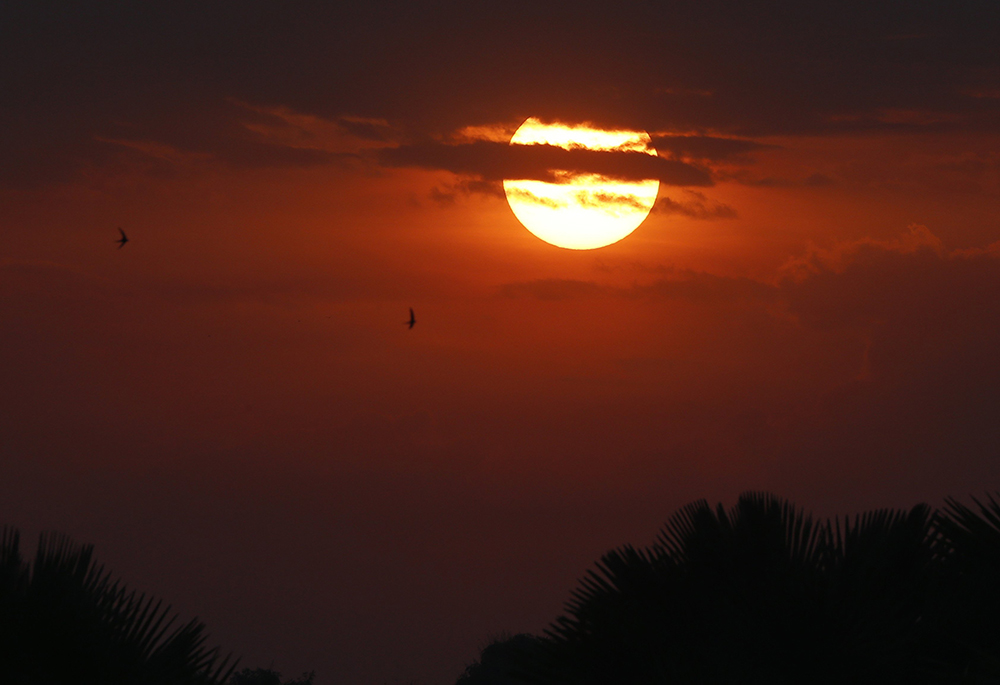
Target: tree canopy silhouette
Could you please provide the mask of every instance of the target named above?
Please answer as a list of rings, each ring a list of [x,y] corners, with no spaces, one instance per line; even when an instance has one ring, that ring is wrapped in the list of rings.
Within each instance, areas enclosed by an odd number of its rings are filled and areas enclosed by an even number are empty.
[[[78,546],[65,536],[42,534],[33,563],[26,563],[21,555],[19,531],[5,527],[0,534],[0,682],[16,685],[219,685],[231,674],[230,657],[220,658],[219,648],[206,648],[205,625],[196,619],[177,626],[177,617],[160,600],[132,591],[94,562],[92,545]]]
[[[482,651],[478,660],[469,665],[458,679],[455,685],[516,685],[523,682],[525,659],[536,659],[541,658],[542,640],[525,632],[513,635],[502,635],[491,641]]]
[[[462,685],[541,683],[589,685],[656,683],[780,684],[785,683],[1000,683],[1000,517],[1000,505],[992,498],[974,510],[949,499],[947,509],[936,513],[923,503],[907,511],[880,510],[819,523],[791,504],[767,493],[744,493],[731,510],[699,500],[675,512],[650,548],[621,547],[604,555],[573,592],[564,612],[540,637],[494,642],[459,681]],[[502,652],[503,659],[488,658],[490,649]]]

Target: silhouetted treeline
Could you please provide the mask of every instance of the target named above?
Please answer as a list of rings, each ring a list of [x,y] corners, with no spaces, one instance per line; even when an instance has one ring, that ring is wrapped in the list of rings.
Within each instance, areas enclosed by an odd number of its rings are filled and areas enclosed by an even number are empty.
[[[227,680],[233,668],[228,657],[220,659],[218,648],[206,648],[205,625],[196,619],[179,626],[162,602],[130,590],[93,562],[91,546],[76,546],[66,537],[42,534],[33,563],[26,563],[21,554],[19,532],[5,527],[0,534],[0,683],[7,685],[219,685]]]
[[[908,511],[879,510],[844,519],[817,522],[789,503],[766,493],[745,493],[731,511],[699,501],[682,508],[669,520],[653,546],[642,550],[627,546],[605,554],[572,594],[565,612],[542,636],[519,635],[490,644],[458,680],[459,685],[511,685],[517,683],[592,685],[671,684],[789,684],[1000,683],[1000,506],[993,497],[970,508],[951,499],[941,512],[920,504]]]

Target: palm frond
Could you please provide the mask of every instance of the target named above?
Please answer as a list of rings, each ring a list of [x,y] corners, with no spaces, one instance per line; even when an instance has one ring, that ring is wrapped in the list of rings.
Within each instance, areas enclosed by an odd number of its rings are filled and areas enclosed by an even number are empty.
[[[1000,683],[1000,623],[996,619],[1000,606],[1000,534],[1000,493],[986,495],[985,502],[972,497],[975,508],[966,505],[953,498],[946,498],[944,509],[935,515],[934,523],[942,573],[948,582],[937,621],[936,639],[930,647],[939,659],[955,663],[963,663],[970,682],[985,682]]]
[[[952,556],[957,557],[962,564],[987,565],[993,568],[1000,568],[1000,503],[992,494],[987,494],[987,502],[982,502],[975,498],[971,498],[979,511],[974,510],[953,498],[946,498],[944,510],[937,515],[935,523],[947,545]]]
[[[6,638],[0,648],[0,668],[10,683],[61,682],[132,685],[217,685],[225,681],[235,666],[230,657],[220,659],[219,650],[206,648],[205,625],[196,619],[170,630],[177,618],[162,602],[130,590],[102,566],[94,562],[92,545],[76,545],[66,535],[42,534],[32,565],[20,561],[17,533],[5,530],[0,541],[0,566],[17,570],[20,583],[2,585],[2,599],[8,610],[0,613],[0,637]]]
[[[682,507],[669,519],[650,548],[621,547],[604,555],[580,581],[563,613],[545,632],[546,667],[536,672],[538,682],[606,683],[685,682],[887,682],[899,677],[931,673],[929,658],[918,664],[913,654],[921,622],[934,612],[925,600],[937,581],[930,509],[922,504],[907,511],[879,510],[848,519],[820,523],[787,501],[765,492],[746,492],[730,510],[699,500]]]

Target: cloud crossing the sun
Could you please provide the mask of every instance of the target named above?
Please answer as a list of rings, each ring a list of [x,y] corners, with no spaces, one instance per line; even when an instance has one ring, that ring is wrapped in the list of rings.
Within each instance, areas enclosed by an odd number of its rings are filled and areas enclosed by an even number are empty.
[[[417,168],[449,171],[456,174],[473,176],[485,180],[519,179],[558,183],[576,175],[595,175],[623,181],[657,180],[666,185],[703,187],[715,184],[708,170],[682,161],[649,155],[641,152],[568,149],[550,145],[510,145],[500,142],[481,140],[462,144],[448,144],[435,141],[407,144],[378,151],[378,160],[383,166]]]

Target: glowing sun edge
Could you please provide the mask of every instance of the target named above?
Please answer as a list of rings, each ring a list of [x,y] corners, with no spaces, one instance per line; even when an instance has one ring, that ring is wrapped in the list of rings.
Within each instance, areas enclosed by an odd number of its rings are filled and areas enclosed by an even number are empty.
[[[659,180],[624,182],[595,175],[565,175],[565,183],[549,183],[535,180],[505,179],[503,185],[508,202],[517,219],[533,234],[544,241],[559,247],[581,250],[594,249],[615,243],[632,233],[648,215],[658,196]],[[639,152],[657,156],[650,137],[645,131],[601,130],[587,126],[547,125],[534,118],[528,118],[509,140],[511,145],[549,144],[567,149],[613,150]]]

